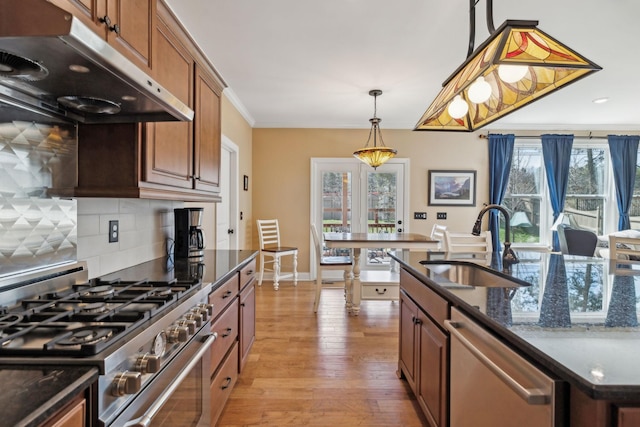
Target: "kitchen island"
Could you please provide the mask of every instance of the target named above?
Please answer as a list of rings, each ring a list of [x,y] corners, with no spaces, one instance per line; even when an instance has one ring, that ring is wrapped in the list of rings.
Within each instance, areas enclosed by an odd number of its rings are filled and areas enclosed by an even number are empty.
[[[504,269],[498,256],[476,257],[469,254],[455,254],[402,251],[393,256],[401,265],[406,283],[414,281],[432,294],[420,307],[432,321],[440,337],[443,371],[447,369],[447,332],[446,320],[454,309],[459,310],[542,371],[566,384],[562,404],[564,408],[557,425],[585,426],[640,425],[640,329],[638,322],[639,271],[623,266],[610,266],[608,260],[537,252],[517,252],[520,262]],[[513,287],[471,286],[451,280],[447,272],[449,267],[457,264],[472,264],[494,273],[498,279],[514,280]],[[441,373],[440,384],[441,393],[433,419],[446,419],[448,414],[448,376]],[[447,303],[433,313],[421,306],[439,299]],[[401,277],[401,289],[405,298],[415,301],[416,286],[409,292]],[[405,377],[410,370],[400,360],[399,373]],[[401,360],[403,350],[401,325]]]

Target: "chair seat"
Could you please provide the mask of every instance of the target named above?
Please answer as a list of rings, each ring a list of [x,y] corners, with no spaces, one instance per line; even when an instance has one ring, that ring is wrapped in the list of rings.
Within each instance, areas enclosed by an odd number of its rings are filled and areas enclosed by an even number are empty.
[[[347,256],[335,256],[333,257],[323,257],[320,262],[321,267],[322,266],[348,266],[352,265],[351,258]]]
[[[262,249],[265,252],[269,252],[278,253],[285,252],[296,251],[299,249],[295,247],[264,247],[266,248]]]

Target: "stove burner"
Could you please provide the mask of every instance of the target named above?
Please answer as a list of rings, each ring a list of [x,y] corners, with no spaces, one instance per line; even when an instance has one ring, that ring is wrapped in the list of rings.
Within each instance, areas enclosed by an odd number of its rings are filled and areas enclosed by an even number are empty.
[[[96,297],[104,297],[113,295],[115,291],[113,287],[109,285],[101,285],[103,286],[98,286],[92,287],[87,289],[87,296]]]
[[[22,315],[14,314],[10,314],[0,317],[0,329],[2,329],[10,327],[15,325],[23,321],[23,317]]]
[[[98,313],[104,313],[108,311],[108,309],[107,305],[103,302],[98,302],[94,303],[79,304],[79,309],[81,313],[89,313],[93,314]]]
[[[71,331],[71,334],[64,337],[56,341],[56,344],[63,346],[72,346],[84,344],[93,344],[102,341],[106,341],[112,336],[113,332],[112,329],[84,327]]]

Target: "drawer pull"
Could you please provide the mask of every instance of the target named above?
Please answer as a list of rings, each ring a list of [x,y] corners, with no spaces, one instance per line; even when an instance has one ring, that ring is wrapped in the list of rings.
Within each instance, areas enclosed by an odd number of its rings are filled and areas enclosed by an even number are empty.
[[[375,290],[377,294],[382,295],[384,295],[387,291],[387,290],[385,287],[381,292],[377,287]]]
[[[225,338],[231,335],[231,333],[233,329],[231,328],[227,328],[226,331],[226,333],[222,334],[222,337]]]
[[[245,274],[248,276],[252,275],[253,273],[254,275],[254,270],[250,269],[252,270],[248,270]]]
[[[231,384],[232,383],[232,379],[231,377],[227,377],[225,383],[221,388],[223,390],[227,389]]]
[[[227,291],[223,294],[222,299],[225,299],[232,295],[233,293],[233,292],[229,290]]]

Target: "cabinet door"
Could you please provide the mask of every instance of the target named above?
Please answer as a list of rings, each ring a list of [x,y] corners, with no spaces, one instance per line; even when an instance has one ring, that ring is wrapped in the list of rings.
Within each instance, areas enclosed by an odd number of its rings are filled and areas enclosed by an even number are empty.
[[[414,302],[405,294],[401,291],[400,298],[400,325],[399,360],[399,369],[404,375],[415,394],[417,394],[416,385],[416,355],[417,351],[416,344],[416,329],[415,325],[418,320],[418,309]]]
[[[142,69],[150,69],[151,67],[153,33],[156,25],[156,0],[108,0],[107,7],[107,15],[111,25],[107,26],[107,41],[115,48]]]
[[[100,18],[104,17],[107,13],[106,4],[106,0],[49,0],[50,2],[63,9],[69,12],[97,34],[104,39],[106,39],[107,31],[106,26],[100,22]]]
[[[193,189],[193,153],[192,122],[160,122],[146,125],[147,134],[145,140],[145,181],[185,188]],[[153,74],[159,83],[188,106],[193,107],[193,91],[194,61],[188,50],[181,41],[161,19],[158,19],[155,40]]]
[[[221,87],[200,67],[196,66],[195,95],[195,116],[194,121],[195,133],[194,137],[195,147],[195,188],[201,190],[219,192],[220,176],[221,144],[221,130],[220,101]]]
[[[434,426],[447,426],[447,400],[448,392],[447,381],[448,359],[448,336],[442,331],[423,313],[419,313],[420,348],[419,357],[419,376],[417,398],[430,423]]]
[[[239,333],[240,331],[239,342],[240,351],[239,356],[239,372],[241,372],[246,362],[255,338],[255,330],[256,326],[255,309],[256,304],[255,293],[255,279],[240,293],[240,311],[239,320],[240,322]]]
[[[75,398],[60,411],[42,424],[41,427],[83,427],[87,424],[85,422],[87,407],[85,397],[81,395]]]

